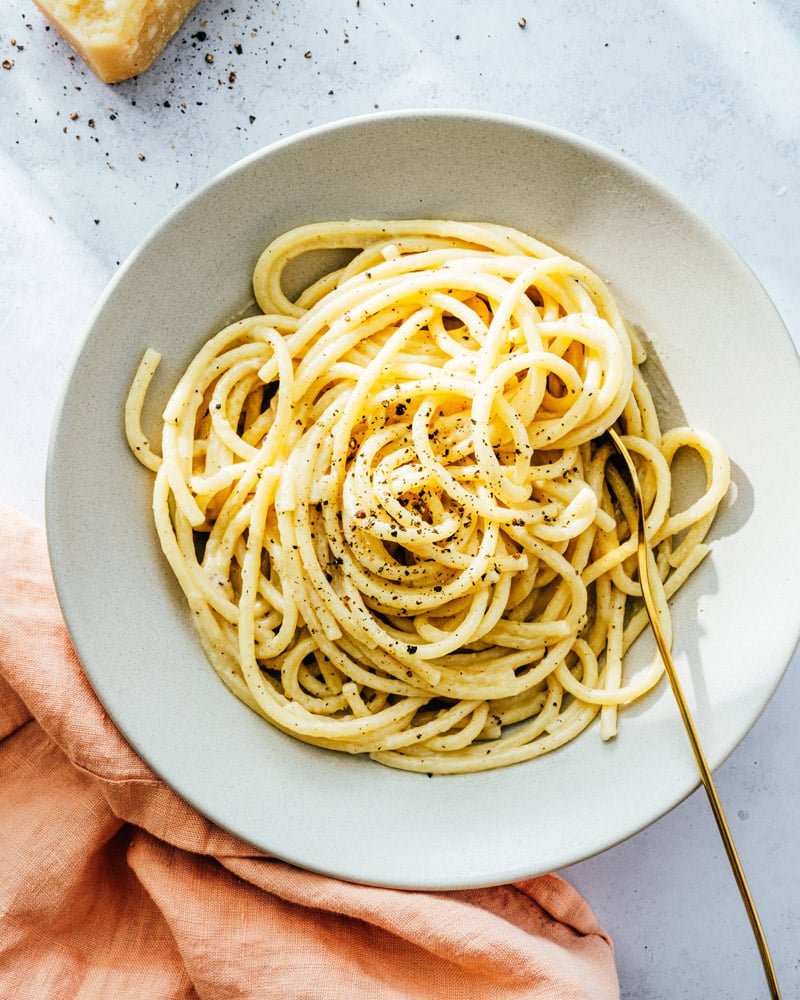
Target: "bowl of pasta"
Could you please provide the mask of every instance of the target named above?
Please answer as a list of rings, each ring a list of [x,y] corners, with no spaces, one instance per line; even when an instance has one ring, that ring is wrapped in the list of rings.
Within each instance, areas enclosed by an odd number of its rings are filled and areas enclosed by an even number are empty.
[[[800,469],[776,447],[767,412],[743,404],[756,384],[767,384],[783,419],[800,423],[800,376],[791,340],[760,286],[736,251],[659,183],[623,158],[575,136],[526,121],[472,112],[408,112],[348,119],[285,139],[235,164],[168,217],[120,269],[96,309],[63,394],[51,447],[47,487],[48,537],[59,600],[84,670],[120,730],[156,773],[204,815],[259,848],[303,867],[359,882],[414,888],[455,888],[508,881],[574,863],[628,837],[668,811],[698,785],[694,763],[641,607],[632,499],[607,434],[614,427],[632,452],[644,490],[661,618],[713,767],[745,736],[771,696],[798,640],[789,601],[800,577],[786,555],[800,544],[789,498],[800,490]]]

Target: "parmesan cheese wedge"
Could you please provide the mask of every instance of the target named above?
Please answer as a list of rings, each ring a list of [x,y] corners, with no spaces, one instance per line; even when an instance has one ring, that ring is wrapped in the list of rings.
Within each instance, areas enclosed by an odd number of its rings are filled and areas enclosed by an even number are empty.
[[[34,0],[41,11],[97,76],[104,82],[113,83],[138,75],[152,65],[199,0]]]

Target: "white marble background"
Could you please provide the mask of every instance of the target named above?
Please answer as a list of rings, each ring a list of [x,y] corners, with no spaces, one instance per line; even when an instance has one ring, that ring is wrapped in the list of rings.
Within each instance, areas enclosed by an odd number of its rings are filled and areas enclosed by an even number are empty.
[[[315,124],[380,108],[461,107],[515,114],[576,132],[619,152],[658,176],[721,231],[750,263],[800,344],[800,7],[795,0],[665,0],[657,2],[574,0],[202,0],[154,68],[135,80],[112,86],[99,83],[27,0],[4,0],[0,19],[0,500],[42,522],[46,450],[57,395],[93,305],[118,265],[166,213],[223,167],[278,138]],[[623,997],[627,1000],[749,1000],[767,995],[750,930],[704,797],[698,792],[654,826],[612,850],[563,872],[586,896],[615,941]],[[800,663],[796,654],[778,694],[741,746],[718,771],[718,786],[771,944],[785,999],[800,996],[800,865],[797,851],[800,799],[797,759],[800,704]],[[769,405],[769,386],[754,387],[753,405]],[[786,447],[797,448],[796,429],[791,428]]]

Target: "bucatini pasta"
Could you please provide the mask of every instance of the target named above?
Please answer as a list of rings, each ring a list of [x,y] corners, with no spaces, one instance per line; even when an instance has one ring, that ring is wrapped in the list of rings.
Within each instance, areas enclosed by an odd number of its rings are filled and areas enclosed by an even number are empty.
[[[153,508],[159,541],[192,610],[207,657],[234,694],[278,728],[302,740],[413,771],[451,773],[495,768],[541,755],[575,738],[599,713],[602,738],[616,733],[618,707],[645,696],[663,675],[659,658],[627,675],[625,653],[647,622],[636,576],[635,507],[604,434],[613,424],[635,458],[646,502],[648,533],[656,551],[660,612],[669,637],[669,600],[707,553],[705,537],[730,481],[728,459],[712,436],[682,427],[663,432],[640,367],[645,357],[603,282],[587,267],[522,232],[494,224],[420,220],[335,222],[301,227],[273,240],[256,264],[253,284],[260,314],[233,322],[203,345],[178,382],[164,411],[160,457],[141,431],[142,406],[160,355],[146,352],[125,406],[128,440],[139,460],[155,472]],[[283,289],[284,268],[310,250],[352,251],[352,258],[289,299]],[[671,511],[671,467],[680,449],[698,452],[705,466],[705,486],[685,510]]]

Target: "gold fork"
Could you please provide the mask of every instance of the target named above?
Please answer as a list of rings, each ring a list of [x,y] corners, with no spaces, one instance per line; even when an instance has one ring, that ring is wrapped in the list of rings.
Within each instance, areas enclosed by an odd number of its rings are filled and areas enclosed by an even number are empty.
[[[709,801],[758,946],[766,977],[773,1000],[780,1000],[780,991],[765,935],[718,795],[664,635],[660,625],[654,599],[649,565],[653,557],[646,534],[644,504],[638,477],[631,455],[616,431],[610,427],[608,434],[616,451],[624,462],[632,489],[637,513],[637,556],[640,582],[646,610],[658,648],[692,748],[703,785]]]

